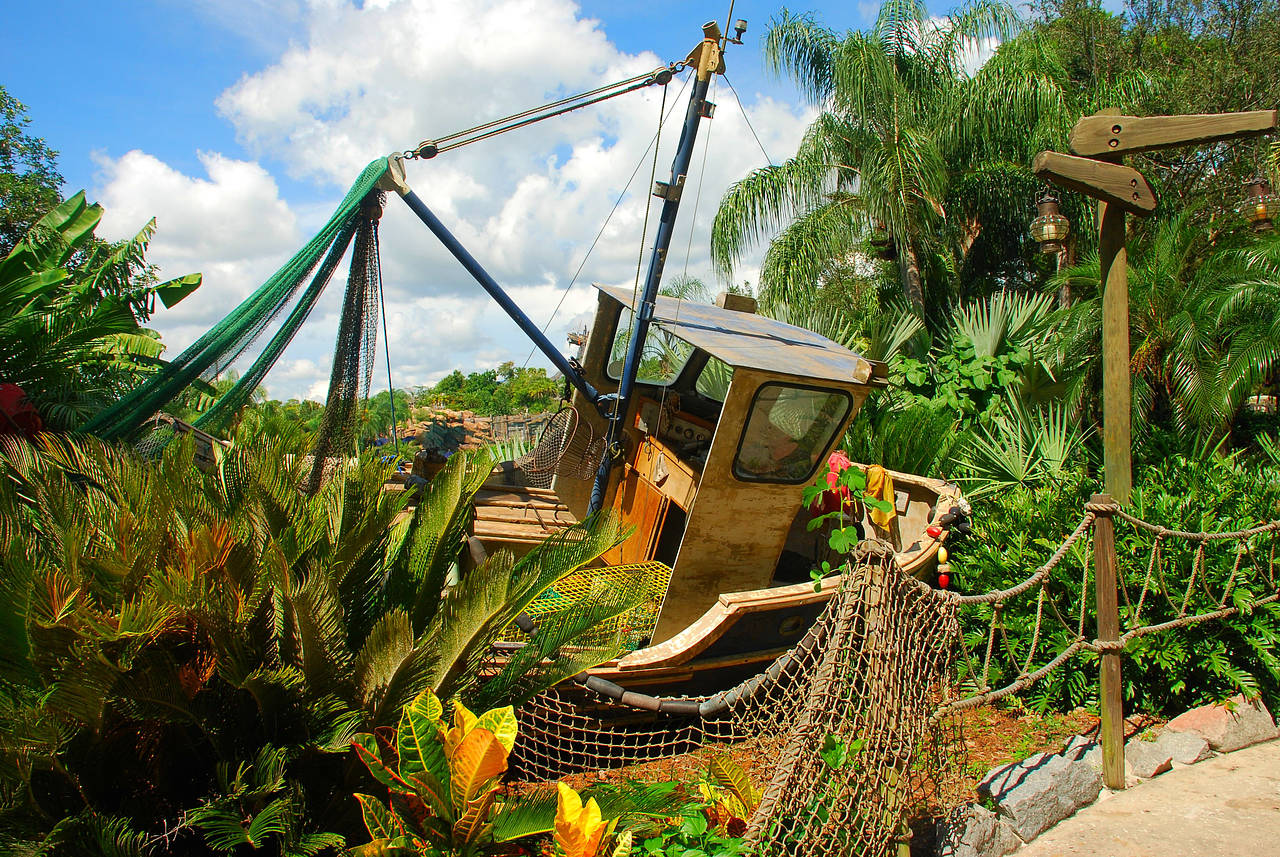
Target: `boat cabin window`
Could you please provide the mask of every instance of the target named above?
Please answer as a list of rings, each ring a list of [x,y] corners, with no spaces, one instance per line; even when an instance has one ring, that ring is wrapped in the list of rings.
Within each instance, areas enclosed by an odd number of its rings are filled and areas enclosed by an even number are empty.
[[[852,396],[843,391],[770,382],[762,385],[756,392],[733,466],[734,476],[741,480],[794,484],[810,481],[815,474],[819,461],[848,415],[852,405]]]
[[[732,367],[715,357],[709,357],[703,369],[699,374],[694,386],[697,393],[714,401],[723,404],[732,378],[733,371]]]
[[[642,353],[636,380],[641,384],[660,386],[668,386],[677,378],[694,351],[693,346],[654,324],[650,328]],[[619,319],[607,367],[607,375],[614,380],[621,379],[633,328],[633,311],[624,307]]]

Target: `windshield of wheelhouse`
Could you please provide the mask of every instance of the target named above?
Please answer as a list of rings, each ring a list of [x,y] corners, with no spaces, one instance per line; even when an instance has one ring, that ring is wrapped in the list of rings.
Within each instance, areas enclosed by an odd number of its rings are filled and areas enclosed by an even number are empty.
[[[755,394],[733,466],[734,476],[740,480],[794,484],[810,481],[815,474],[819,462],[847,417],[853,404],[851,396],[845,391],[770,382],[762,385]]]
[[[642,352],[636,382],[643,385],[668,386],[678,377],[694,351],[691,345],[653,323],[650,327]],[[620,315],[606,370],[609,377],[616,381],[621,379],[633,331],[634,312],[624,307]]]

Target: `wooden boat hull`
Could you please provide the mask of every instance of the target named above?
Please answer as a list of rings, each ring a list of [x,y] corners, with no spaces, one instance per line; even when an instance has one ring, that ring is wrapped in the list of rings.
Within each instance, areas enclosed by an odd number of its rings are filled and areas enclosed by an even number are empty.
[[[705,696],[724,690],[761,671],[804,636],[839,586],[839,575],[826,578],[818,588],[809,580],[750,591],[722,593],[710,609],[682,631],[659,644],[642,647],[621,658],[594,669],[590,673],[635,692],[658,696]],[[950,525],[940,522],[964,501],[959,490],[951,483],[892,471],[898,515],[894,530],[876,535],[894,540],[899,564],[904,571],[924,580],[937,567],[938,553],[950,534]],[[484,495],[478,496],[475,532],[489,548],[520,548],[525,539],[543,538],[570,522],[550,491],[510,488],[487,482]],[[511,520],[518,507],[522,508],[520,522]],[[938,537],[928,535],[931,525],[939,528]],[[506,543],[518,535],[517,543]]]
[[[815,592],[814,583],[806,582],[751,591],[721,594],[716,604],[688,628],[662,643],[639,649],[590,673],[631,690],[657,696],[701,696],[723,691],[760,672],[802,638],[837,590],[841,580],[838,575],[825,578]],[[947,482],[891,471],[899,501],[898,549],[897,560],[904,571],[925,580],[937,567],[938,553],[952,530],[938,521],[963,502],[959,489]],[[927,533],[929,526],[938,525],[940,532],[936,539]]]

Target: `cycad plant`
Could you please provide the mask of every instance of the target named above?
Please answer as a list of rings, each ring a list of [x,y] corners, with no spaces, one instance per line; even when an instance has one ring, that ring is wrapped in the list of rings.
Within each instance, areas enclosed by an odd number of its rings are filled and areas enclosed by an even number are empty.
[[[618,524],[608,516],[584,521],[516,561],[501,551],[445,587],[462,558],[471,499],[493,464],[487,459],[456,455],[410,514],[402,494],[384,491],[387,468],[369,455],[341,469],[313,496],[300,491],[308,471],[305,442],[288,438],[243,438],[211,474],[193,469],[191,448],[176,442],[154,463],[98,441],[43,435],[34,445],[8,438],[0,451],[0,760],[4,802],[0,835],[57,853],[78,853],[60,830],[100,831],[94,819],[117,818],[165,854],[266,847],[269,853],[309,853],[338,834],[361,833],[350,794],[360,775],[348,753],[352,735],[396,723],[402,707],[424,690],[485,705],[517,703],[559,679],[616,655],[621,645],[573,646],[579,632],[634,605],[643,593],[617,589],[542,622],[526,650],[500,664],[490,660],[493,643],[515,616],[561,576],[594,559],[618,540]]]

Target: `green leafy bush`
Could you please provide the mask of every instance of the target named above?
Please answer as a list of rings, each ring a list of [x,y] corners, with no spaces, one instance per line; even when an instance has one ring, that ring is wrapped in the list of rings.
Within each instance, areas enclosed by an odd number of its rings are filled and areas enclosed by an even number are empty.
[[[1128,709],[1170,714],[1237,693],[1260,694],[1272,704],[1280,701],[1280,605],[1268,604],[1248,613],[1138,638],[1128,646],[1123,666],[1125,704]],[[1172,454],[1139,470],[1128,512],[1140,518],[1172,528],[1212,532],[1238,530],[1280,517],[1280,485],[1272,466],[1238,453],[1222,455],[1210,450],[1199,456]],[[1011,490],[976,504],[973,535],[953,557],[953,586],[974,593],[1009,587],[1041,565],[1081,520],[1085,499],[1098,488],[1077,471],[1062,473],[1057,484]],[[1097,657],[1083,654],[1024,691],[1023,699],[1038,711],[1096,705]],[[996,687],[1014,678],[1013,665],[1025,658],[1034,633],[1035,597],[1009,600],[1004,612],[1009,653],[999,639],[991,684]],[[1118,520],[1116,530],[1120,574],[1128,583],[1129,599],[1121,598],[1122,625],[1129,626],[1151,555],[1152,536]],[[1084,564],[1093,561],[1080,542],[1051,576],[1050,597],[1068,623],[1077,621]],[[1235,542],[1218,542],[1205,550],[1204,587],[1193,592],[1192,604],[1212,609],[1236,566]],[[1165,589],[1175,603],[1180,603],[1194,558],[1195,546],[1171,537],[1163,546]],[[982,605],[962,611],[969,648],[980,658],[985,650],[992,607]],[[1046,612],[1037,665],[1061,651],[1074,637]],[[1148,624],[1170,620],[1177,614],[1158,586],[1146,599],[1141,621]],[[1245,604],[1269,591],[1258,586],[1258,574],[1242,572],[1236,579],[1235,605]],[[1270,536],[1257,536],[1250,544],[1265,569],[1270,549]],[[1095,632],[1091,582],[1084,634],[1092,638]]]

